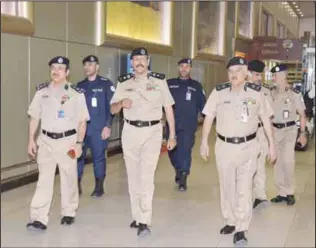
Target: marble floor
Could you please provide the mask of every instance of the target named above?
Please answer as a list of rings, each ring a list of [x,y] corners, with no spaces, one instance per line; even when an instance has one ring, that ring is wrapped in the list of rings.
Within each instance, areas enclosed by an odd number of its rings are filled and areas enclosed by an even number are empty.
[[[135,230],[128,228],[131,221],[129,198],[127,188],[126,175],[122,155],[117,155],[108,159],[108,176],[105,184],[106,192],[105,196],[99,199],[91,199],[90,194],[93,187],[93,176],[91,166],[86,167],[83,185],[84,193],[80,200],[80,205],[75,224],[68,227],[60,226],[60,185],[58,175],[55,182],[55,190],[48,229],[44,232],[36,232],[28,231],[25,226],[28,220],[29,206],[36,184],[30,184],[1,194],[1,247],[233,247],[232,235],[224,236],[218,232],[223,225],[219,200],[219,184],[213,156],[214,144],[214,133],[211,140],[211,157],[209,162],[204,162],[199,156],[198,151],[200,140],[200,131],[198,131],[196,144],[193,155],[193,168],[188,182],[189,188],[187,192],[177,192],[174,183],[174,175],[166,153],[162,154],[156,171],[153,219],[151,236],[143,238],[138,238]],[[315,163],[314,144],[312,144],[307,152],[297,153],[296,173],[297,187],[296,195],[297,203],[290,207],[284,204],[276,205],[269,204],[268,208],[254,211],[251,227],[247,235],[248,239],[248,247],[315,247]],[[267,191],[270,198],[276,194],[271,166],[267,166]]]

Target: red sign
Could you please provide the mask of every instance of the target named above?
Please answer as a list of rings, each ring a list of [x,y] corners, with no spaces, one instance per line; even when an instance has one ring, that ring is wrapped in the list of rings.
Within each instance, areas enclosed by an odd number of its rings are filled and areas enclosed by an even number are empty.
[[[301,40],[295,39],[280,39],[275,37],[267,36],[255,36],[248,52],[248,56],[247,56],[249,60],[257,59],[262,60],[302,60],[303,43]]]

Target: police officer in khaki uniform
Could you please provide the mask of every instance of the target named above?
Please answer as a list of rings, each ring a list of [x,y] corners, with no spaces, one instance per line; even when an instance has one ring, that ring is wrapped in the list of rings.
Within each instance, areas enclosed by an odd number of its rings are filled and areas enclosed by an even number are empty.
[[[148,71],[149,60],[148,51],[144,48],[137,48],[132,51],[131,58],[131,63],[134,70],[134,74],[130,73],[118,77],[118,81],[117,88],[111,101],[111,110],[112,114],[119,113],[123,107],[124,121],[124,125],[122,133],[122,144],[128,179],[128,183],[131,205],[133,221],[129,227],[138,228],[138,235],[142,236],[151,233],[148,227],[151,223],[152,213],[152,202],[154,190],[154,176],[160,153],[162,142],[162,126],[161,122],[162,114],[162,109],[164,108],[170,131],[167,146],[168,150],[172,150],[176,146],[175,127],[173,110],[172,106],[174,102],[165,79],[165,75],[158,73]]]
[[[86,129],[86,121],[90,119],[85,99],[84,93],[65,80],[69,74],[69,60],[64,57],[60,56],[52,59],[49,63],[50,68],[51,82],[38,85],[37,90],[29,108],[28,113],[30,117],[28,153],[33,157],[37,156],[37,160],[39,172],[39,176],[35,193],[31,203],[31,207],[30,212],[31,222],[27,224],[27,228],[33,228],[43,230],[47,228],[48,218],[53,192],[55,173],[57,163],[59,169],[61,189],[61,224],[65,224],[69,225],[73,224],[75,215],[79,204],[77,178],[77,158],[82,154],[82,144]],[[41,130],[36,143],[35,141],[35,135],[41,120]]]
[[[268,140],[265,134],[263,129],[262,122],[259,122],[257,135],[260,147],[260,154],[258,160],[257,169],[255,173],[253,182],[254,190],[255,202],[254,200],[253,208],[255,208],[259,205],[266,206],[268,202],[267,203],[266,186],[265,188],[266,180],[265,164],[268,151],[268,146],[269,148]],[[248,63],[249,77],[249,81],[255,84],[262,86],[262,91],[271,105],[272,99],[271,94],[271,90],[268,84],[262,83],[262,75],[265,65],[262,61],[258,60],[253,60]]]
[[[273,79],[277,84],[277,88],[271,91],[273,100],[272,105],[275,113],[275,117],[273,120],[273,124],[275,132],[277,149],[278,151],[278,159],[274,168],[275,179],[279,192],[279,194],[270,201],[276,203],[285,202],[289,205],[295,204],[294,189],[295,157],[295,151],[294,149],[297,138],[296,115],[298,113],[300,117],[300,121],[301,131],[297,140],[304,146],[307,141],[305,130],[306,123],[305,110],[305,105],[300,92],[290,86],[287,82],[287,66],[283,64],[274,67],[270,70],[273,74]]]
[[[206,116],[203,125],[200,154],[206,161],[209,154],[208,138],[214,118],[216,118],[216,126],[217,138],[215,146],[215,151],[217,168],[219,175],[222,213],[225,220],[225,225],[220,231],[221,234],[228,234],[232,233],[236,230],[233,241],[237,244],[242,244],[247,242],[245,235],[245,231],[247,231],[252,217],[252,188],[253,176],[256,170],[257,164],[257,160],[260,150],[259,144],[256,135],[258,127],[258,119],[260,118],[269,140],[269,158],[272,163],[276,158],[276,156],[273,133],[269,117],[272,111],[270,106],[261,90],[261,86],[252,83],[246,82],[247,72],[247,62],[244,58],[238,57],[234,57],[229,62],[227,67],[228,71],[229,82],[216,85],[208,99],[203,111]]]

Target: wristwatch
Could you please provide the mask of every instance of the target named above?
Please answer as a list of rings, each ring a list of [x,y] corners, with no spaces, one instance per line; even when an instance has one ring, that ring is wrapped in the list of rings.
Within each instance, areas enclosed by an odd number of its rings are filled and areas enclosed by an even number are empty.
[[[169,139],[174,139],[178,138],[174,135],[175,136],[169,136],[169,138],[167,139],[171,140]]]
[[[83,144],[83,142],[77,141],[76,144],[84,145]]]
[[[307,134],[307,132],[305,131],[300,131],[300,134]]]

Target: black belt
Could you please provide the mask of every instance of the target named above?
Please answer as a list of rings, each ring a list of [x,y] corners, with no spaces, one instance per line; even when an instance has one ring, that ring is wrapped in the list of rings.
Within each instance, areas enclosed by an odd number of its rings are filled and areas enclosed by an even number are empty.
[[[258,128],[262,127],[264,125],[261,123],[262,122],[258,123]]]
[[[138,127],[146,127],[155,125],[161,122],[160,120],[148,121],[142,121],[138,120],[136,121],[132,121],[125,119],[125,121],[131,125]]]
[[[255,138],[256,137],[256,133],[251,134],[245,137],[225,137],[217,133],[217,136],[222,140],[225,142],[229,143],[238,144],[246,142],[251,140]]]
[[[296,122],[294,121],[289,121],[291,122],[281,123],[273,123],[273,126],[279,129],[292,126],[296,124]]]
[[[76,134],[78,132],[74,129],[70,130],[69,130],[62,133],[57,133],[49,132],[45,130],[42,130],[42,133],[53,139],[58,139],[69,136]]]

